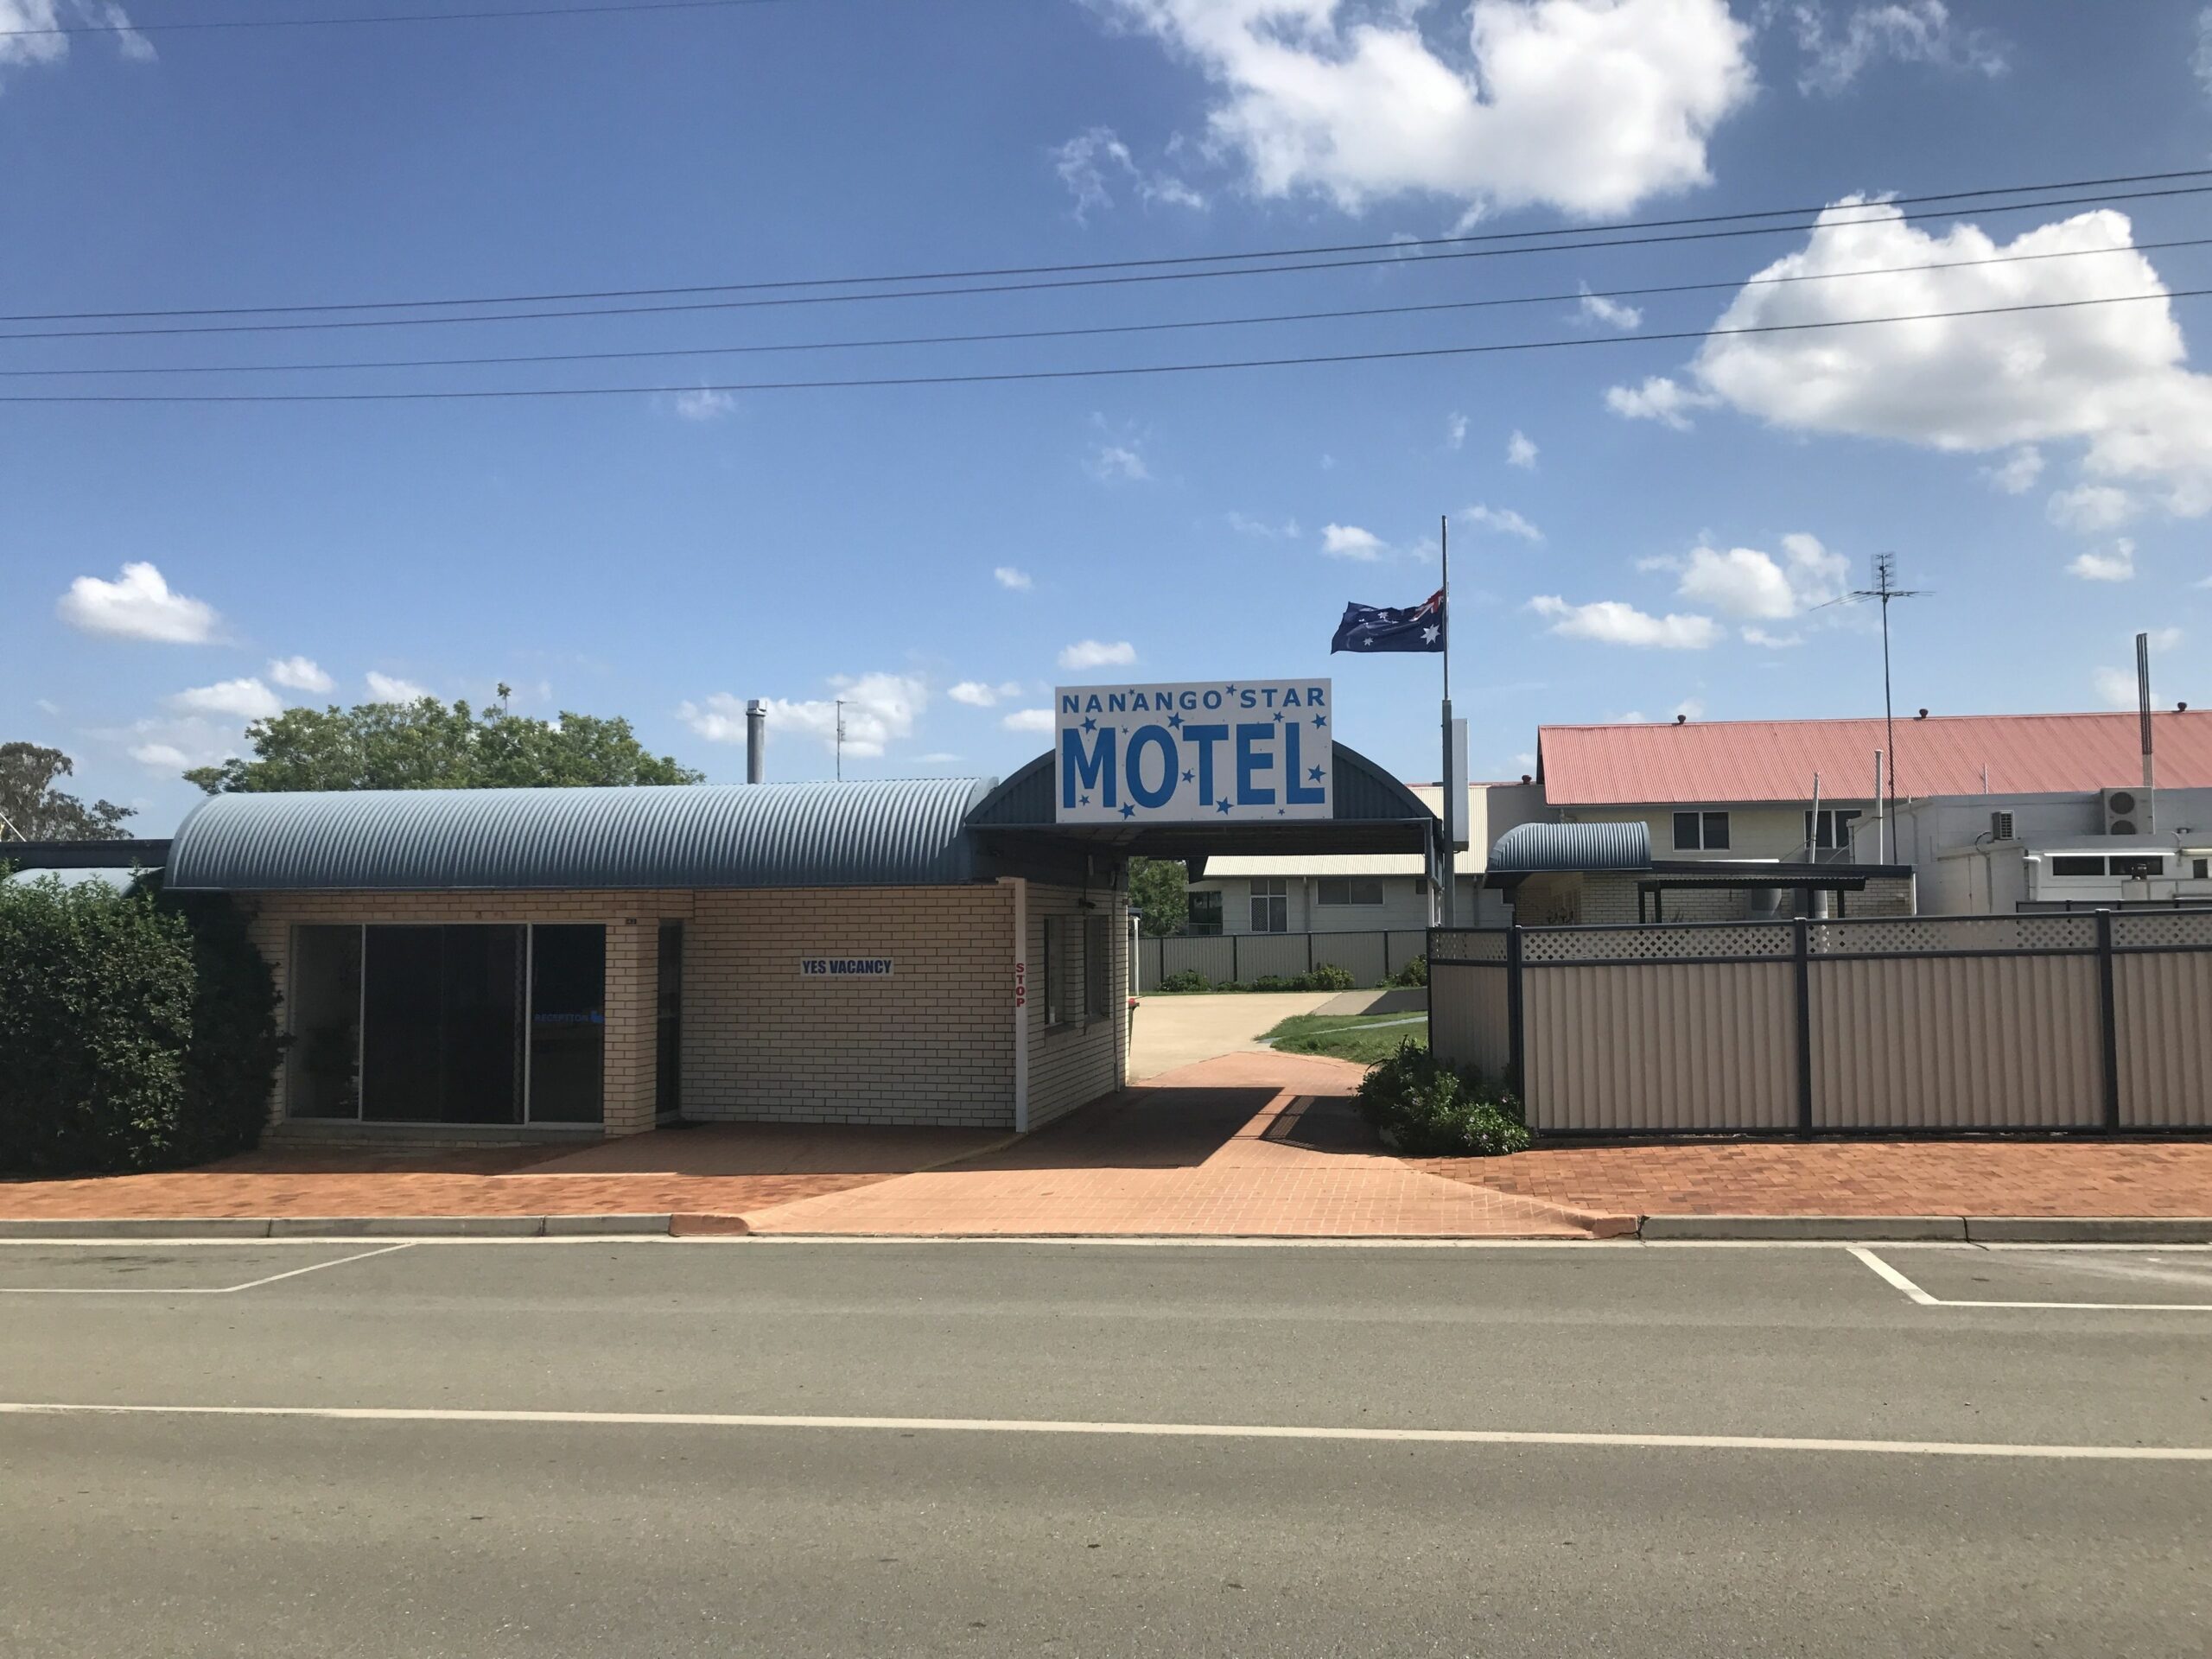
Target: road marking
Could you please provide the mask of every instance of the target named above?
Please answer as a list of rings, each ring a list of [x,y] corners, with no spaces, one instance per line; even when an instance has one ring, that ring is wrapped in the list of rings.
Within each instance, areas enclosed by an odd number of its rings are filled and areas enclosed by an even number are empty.
[[[98,1295],[225,1295],[249,1290],[303,1274],[411,1248],[415,1241],[405,1241],[327,1261],[313,1263],[238,1284],[219,1287],[0,1287],[0,1294]],[[149,1243],[156,1241],[111,1241],[114,1243]]]
[[[1896,1288],[1921,1306],[1955,1308],[1995,1308],[2050,1311],[2196,1312],[2212,1313],[2212,1303],[2102,1302],[2007,1300],[1948,1300],[1933,1296],[1868,1248],[1851,1245],[1848,1252]]]
[[[443,1408],[0,1402],[0,1415],[234,1417],[364,1422],[493,1424],[1016,1434],[1095,1437],[1372,1442],[1630,1449],[1815,1452],[2077,1461],[2212,1462],[2212,1446],[1994,1443],[1754,1436],[1310,1426],[705,1413],[658,1413]]]

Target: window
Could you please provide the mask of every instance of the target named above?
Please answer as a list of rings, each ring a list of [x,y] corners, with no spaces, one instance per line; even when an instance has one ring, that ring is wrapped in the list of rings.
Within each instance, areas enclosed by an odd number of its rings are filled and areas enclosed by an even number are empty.
[[[1088,914],[1083,918],[1084,957],[1084,1002],[1085,1020],[1103,1020],[1109,1017],[1109,998],[1111,989],[1109,918],[1103,914]]]
[[[1065,1023],[1064,955],[1068,918],[1047,916],[1042,922],[1043,943],[1040,962],[1039,1001],[1044,1011],[1045,1026],[1048,1028]]]
[[[1863,815],[1859,810],[1822,809],[1819,813],[1816,834],[1814,813],[1808,810],[1805,815],[1807,837],[1817,849],[1847,849],[1851,846],[1851,824]]]
[[[1287,932],[1287,878],[1253,878],[1250,882],[1250,931],[1255,932]]]
[[[681,1110],[681,1022],[683,981],[683,925],[681,921],[665,921],[658,925],[657,947],[656,1041],[656,1116],[673,1116]]]
[[[2200,880],[2212,879],[2212,858],[2197,858],[2192,861],[2192,879]]]
[[[1382,883],[1378,878],[1323,878],[1317,881],[1317,903],[1323,906],[1379,906],[1382,903]]]
[[[529,1120],[532,1122],[587,1123],[599,1122],[601,1115],[606,927],[594,925],[536,925],[529,929],[531,957],[530,1049],[528,1079]]]
[[[2050,860],[2049,874],[2057,878],[2101,877],[2105,874],[2105,861],[2101,856],[2084,855],[2056,855]]]
[[[2113,856],[2109,861],[2110,873],[2115,877],[2132,880],[2144,880],[2162,876],[2165,871],[2164,856],[2154,854],[2132,854]]]
[[[1190,892],[1186,931],[1192,936],[1219,936],[1224,931],[1223,894],[1217,889]]]
[[[1673,814],[1675,850],[1726,851],[1730,846],[1729,814],[1726,811],[1684,811]]]

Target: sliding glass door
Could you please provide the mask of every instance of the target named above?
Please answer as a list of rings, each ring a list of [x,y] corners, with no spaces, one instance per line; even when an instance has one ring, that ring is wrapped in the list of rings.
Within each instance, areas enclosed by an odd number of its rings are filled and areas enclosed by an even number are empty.
[[[288,1061],[289,1114],[296,1117],[453,1125],[597,1122],[602,1119],[605,929],[597,925],[442,925],[299,926],[293,934],[291,1015],[294,1046]]]

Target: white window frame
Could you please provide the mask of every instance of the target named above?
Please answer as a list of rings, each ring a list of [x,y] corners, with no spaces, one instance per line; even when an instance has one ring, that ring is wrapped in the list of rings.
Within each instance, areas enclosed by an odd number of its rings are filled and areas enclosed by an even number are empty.
[[[1250,931],[1255,933],[1287,933],[1287,877],[1255,877],[1249,880]]]
[[[1380,907],[1384,901],[1382,880],[1378,877],[1316,877],[1315,902],[1319,907]],[[1330,896],[1332,887],[1342,889],[1344,896],[1335,898]],[[1371,892],[1372,897],[1361,895]]]

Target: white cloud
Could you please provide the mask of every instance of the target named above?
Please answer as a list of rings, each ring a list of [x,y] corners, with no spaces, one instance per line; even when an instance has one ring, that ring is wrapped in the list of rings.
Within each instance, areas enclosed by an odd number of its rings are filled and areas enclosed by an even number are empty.
[[[719,419],[731,413],[736,406],[735,397],[729,393],[705,388],[700,388],[677,393],[673,401],[675,411],[678,416],[688,421],[706,422]]]
[[[334,688],[335,681],[313,660],[302,654],[270,661],[267,664],[268,677],[278,685],[292,690],[315,693],[327,693]]]
[[[845,754],[860,758],[881,757],[889,743],[910,737],[928,702],[927,684],[918,677],[873,671],[857,676],[835,676],[828,682],[837,696],[807,700],[765,698],[770,742],[786,731],[817,739],[826,750],[836,750],[840,698],[842,702]],[[696,734],[709,741],[739,744],[746,741],[746,701],[728,693],[715,693],[699,704],[687,701],[678,706],[677,715]]]
[[[1238,512],[1232,511],[1225,515],[1225,521],[1230,529],[1240,535],[1269,540],[1295,540],[1301,535],[1300,528],[1295,518],[1287,518],[1278,523],[1254,518]]]
[[[1684,387],[1669,376],[1649,377],[1638,386],[1612,386],[1606,391],[1605,401],[1608,410],[1624,418],[1656,420],[1676,430],[1686,431],[1693,427],[1688,411],[1712,407],[1719,399]]]
[[[1655,618],[1620,601],[1604,601],[1573,606],[1557,595],[1541,595],[1529,601],[1529,609],[1551,620],[1551,632],[1609,644],[1667,649],[1705,649],[1717,642],[1723,632],[1709,617],[1672,613]]]
[[[1000,566],[994,569],[994,578],[1001,587],[1013,591],[1030,591],[1033,586],[1033,577],[1028,573],[1018,568],[1010,566]]]
[[[1529,470],[1535,470],[1539,453],[1538,446],[1518,429],[1511,434],[1506,447],[1506,459],[1509,465]]]
[[[1643,561],[1644,568],[1668,568],[1679,572],[1678,594],[1737,618],[1764,621],[1786,620],[1840,596],[1849,566],[1844,556],[1828,551],[1815,536],[1792,532],[1781,538],[1784,556],[1779,561],[1763,550],[1740,547],[1723,550],[1700,544],[1683,560]],[[1771,636],[1753,643],[1774,643]]]
[[[2092,683],[2101,701],[2114,709],[2134,709],[2139,703],[2137,677],[2133,667],[2100,666],[2092,671]],[[2153,707],[2158,701],[2158,656],[2177,648],[2183,643],[2183,632],[2179,627],[2168,626],[2147,631],[2152,662]],[[2132,655],[2132,634],[2129,642]]]
[[[1147,173],[1137,165],[1129,149],[1113,128],[1101,124],[1072,137],[1050,151],[1055,172],[1075,200],[1072,216],[1082,224],[1090,213],[1113,207],[1115,185],[1128,184],[1147,207],[1155,202],[1199,210],[1206,206],[1205,198],[1179,177],[1163,172]]]
[[[1158,37],[1195,62],[1219,91],[1207,120],[1211,147],[1242,162],[1251,189],[1263,197],[1318,190],[1353,212],[1374,199],[1408,192],[1506,207],[1546,203],[1584,216],[1620,212],[1650,196],[1707,182],[1707,141],[1713,128],[1751,96],[1751,29],[1731,16],[1725,0],[1491,0],[1436,9],[1433,29],[1423,29],[1426,0],[1374,7],[1325,0],[1095,0],[1107,15]]]
[[[1700,700],[1691,696],[1677,703],[1670,712],[1675,717],[1694,721],[1704,717],[1705,706]]]
[[[125,563],[113,582],[86,575],[76,578],[57,603],[57,613],[67,623],[86,632],[169,643],[203,644],[213,639],[219,620],[214,609],[205,602],[172,592],[157,568],[149,562]]]
[[[963,681],[950,687],[946,695],[954,702],[977,708],[990,708],[1003,699],[1008,699],[1020,696],[1023,689],[1020,683],[1010,681],[995,685],[974,681]]]
[[[1542,531],[1517,512],[1511,509],[1493,508],[1483,504],[1476,504],[1464,510],[1460,516],[1463,520],[1478,528],[1491,530],[1535,543],[1543,541]]]
[[[1456,412],[1448,416],[1446,426],[1446,447],[1453,450],[1462,448],[1468,429],[1468,418],[1463,414]]]
[[[1740,632],[1746,643],[1769,649],[1786,649],[1803,644],[1802,635],[1798,633],[1779,634],[1757,626],[1745,626]]]
[[[130,27],[130,20],[124,8],[114,0],[0,0],[0,68],[13,64],[53,64],[67,58],[71,42],[68,35],[34,32],[87,23],[114,31],[107,35],[121,55],[130,61],[150,61],[156,54],[145,36]]]
[[[1627,332],[1639,328],[1643,319],[1641,309],[1591,292],[1584,283],[1576,318],[1584,322],[1599,324]]]
[[[2066,567],[2069,574],[2087,581],[2117,582],[2131,581],[2136,574],[2134,562],[2134,543],[2129,537],[2118,537],[2108,553],[2084,550]]]
[[[2051,496],[2046,506],[2047,515],[2053,524],[2084,534],[2094,534],[2115,528],[2136,516],[2137,503],[2126,491],[2110,486],[2084,483]]]
[[[1001,723],[1006,730],[1021,732],[1049,732],[1054,729],[1055,721],[1053,711],[1048,708],[1033,708],[1013,711],[1003,717]]]
[[[956,763],[963,759],[960,754],[946,752],[932,752],[913,756],[915,763],[920,765],[944,765]]]
[[[2011,452],[1999,464],[1983,469],[1983,474],[1996,488],[2008,494],[2022,494],[2033,487],[2044,471],[2044,461],[2040,450],[2032,445],[2024,445]]]
[[[2197,22],[2197,42],[2191,61],[2192,70],[2205,91],[2212,95],[2212,7],[2199,12]]]
[[[283,712],[283,702],[258,678],[245,677],[220,682],[174,694],[167,700],[172,706],[185,713],[213,716],[226,716],[244,722],[270,718]]]
[[[152,770],[181,772],[194,764],[194,760],[175,746],[168,743],[150,742],[130,747],[128,752],[132,759]]]
[[[1067,646],[1059,652],[1058,660],[1062,668],[1075,671],[1132,664],[1137,659],[1134,645],[1128,641],[1107,642],[1086,639]]]
[[[1904,222],[1897,207],[1849,199],[1825,211],[1805,245],[1757,273],[1764,279],[2105,249],[2091,255],[1746,287],[1736,296],[1691,365],[1702,392],[1783,428],[1898,440],[1948,452],[1986,452],[2065,439],[2083,441],[2083,467],[2094,481],[2155,489],[2169,512],[2194,516],[2212,508],[2212,378],[2189,371],[2183,335],[2156,270],[2133,245],[2126,216],[2102,209],[2031,229],[2005,244],[1965,223],[1936,236]],[[2063,308],[1757,335],[1726,332],[2025,304]],[[2118,295],[2161,296],[2125,304],[2071,304]]]
[[[1097,446],[1086,465],[1093,476],[1102,480],[1142,481],[1151,477],[1148,467],[1139,448],[1133,443],[1106,442]]]
[[[1886,59],[1997,77],[2006,73],[2008,63],[2003,46],[1988,30],[1955,27],[1943,0],[1891,0],[1855,7],[1839,30],[1830,31],[1826,10],[1815,0],[1796,6],[1798,45],[1808,60],[1798,82],[1802,92],[1834,95],[1845,90],[1875,60]]]
[[[1331,523],[1324,526],[1322,550],[1325,555],[1361,562],[1376,562],[1388,551],[1387,545],[1370,531],[1361,527]]]
[[[372,670],[365,675],[365,682],[372,702],[397,703],[413,702],[433,695],[427,688],[403,677],[391,676]]]

